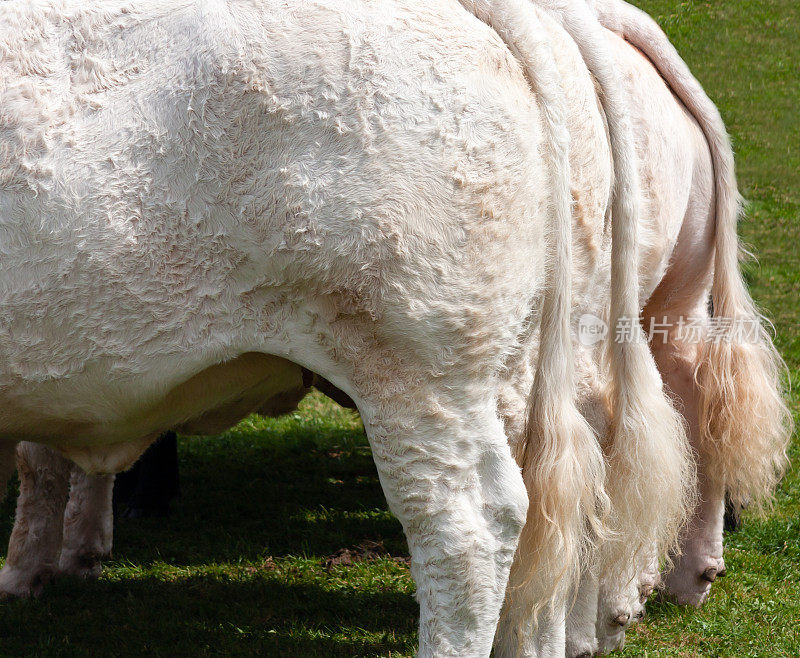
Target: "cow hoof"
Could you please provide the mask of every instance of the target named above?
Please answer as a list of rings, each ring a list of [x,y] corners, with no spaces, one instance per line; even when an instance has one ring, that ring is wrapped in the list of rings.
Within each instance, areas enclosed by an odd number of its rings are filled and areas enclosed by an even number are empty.
[[[564,655],[568,658],[588,658],[598,655],[598,642],[596,637],[587,638],[586,636],[579,639],[574,636],[570,637],[569,631],[566,641],[566,650]]]
[[[4,599],[25,598],[40,595],[44,588],[53,580],[54,575],[53,571],[48,569],[32,573],[23,571],[12,567],[4,566],[0,573],[0,599]]]
[[[614,628],[620,629],[614,633],[610,633],[600,638],[599,637],[598,652],[589,655],[605,655],[621,649],[625,646],[625,630],[614,624]]]
[[[702,579],[710,583],[712,583],[716,580],[718,572],[715,567],[710,567],[705,569],[701,575]]]
[[[60,574],[81,578],[81,579],[92,580],[98,579],[102,572],[102,561],[111,556],[101,556],[95,553],[74,553],[72,554],[62,554],[59,569]]]
[[[583,640],[576,643],[572,643],[568,640],[565,654],[567,658],[591,658],[598,655],[598,647],[596,639],[592,641]]]
[[[707,556],[703,558],[682,564],[678,563],[673,570],[665,575],[665,592],[668,598],[680,605],[690,605],[698,608],[705,602],[711,590],[712,585],[725,571],[725,563],[721,557]]]
[[[630,613],[622,613],[618,615],[612,619],[612,623],[616,625],[624,628],[628,623],[631,617]]]

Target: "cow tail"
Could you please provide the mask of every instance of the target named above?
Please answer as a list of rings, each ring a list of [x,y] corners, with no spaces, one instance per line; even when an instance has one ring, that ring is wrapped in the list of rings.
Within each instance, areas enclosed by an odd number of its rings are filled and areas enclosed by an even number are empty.
[[[508,588],[525,587],[530,589],[523,598],[531,602],[534,611],[561,597],[578,575],[580,562],[592,535],[602,535],[608,502],[604,489],[604,460],[597,438],[576,406],[574,362],[570,328],[571,292],[572,202],[568,154],[569,136],[566,125],[566,102],[552,51],[535,9],[529,0],[462,0],[463,5],[496,31],[522,66],[540,106],[544,131],[543,150],[549,182],[551,223],[546,228],[545,283],[541,318],[539,351],[523,440],[516,447],[515,457],[521,466],[530,501],[528,514]]]
[[[678,536],[692,506],[695,481],[695,468],[682,418],[665,394],[654,359],[640,331],[638,220],[640,195],[635,147],[620,83],[602,28],[584,0],[542,0],[576,43],[588,68],[601,88],[600,98],[607,121],[615,174],[612,202],[611,297],[609,342],[612,420],[609,437],[606,443],[607,485],[612,507],[611,521],[618,538],[604,546],[604,559],[611,563],[631,560],[643,564],[652,557],[653,546],[664,557],[677,546]]]
[[[723,323],[713,335],[722,339],[706,339],[694,375],[700,392],[700,451],[707,464],[709,477],[718,478],[735,504],[750,504],[760,508],[770,502],[772,492],[786,465],[786,451],[792,429],[791,415],[784,402],[783,389],[785,366],[764,326],[765,320],[750,297],[739,267],[740,248],[736,228],[741,205],[736,181],[733,150],[720,113],[658,25],[650,16],[620,0],[613,0],[606,13],[598,11],[600,20],[645,54],[701,127],[708,144],[713,165],[715,198],[714,271],[711,294],[714,322]]]

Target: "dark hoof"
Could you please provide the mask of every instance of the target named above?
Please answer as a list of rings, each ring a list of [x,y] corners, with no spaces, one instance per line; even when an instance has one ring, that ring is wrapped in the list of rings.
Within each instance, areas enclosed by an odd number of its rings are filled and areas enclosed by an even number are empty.
[[[712,584],[716,579],[718,575],[718,571],[716,567],[708,567],[701,575],[701,579],[706,581]]]
[[[617,625],[621,627],[625,627],[628,623],[630,619],[630,613],[623,613],[612,619],[612,623]]]

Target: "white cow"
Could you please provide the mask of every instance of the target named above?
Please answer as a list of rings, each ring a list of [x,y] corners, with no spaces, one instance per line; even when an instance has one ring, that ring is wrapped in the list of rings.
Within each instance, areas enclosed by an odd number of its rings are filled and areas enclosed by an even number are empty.
[[[699,132],[693,121],[679,112],[675,113],[675,123],[664,122],[661,113],[666,107],[668,116],[670,103],[664,100],[655,101],[659,93],[663,94],[663,84],[651,73],[649,77],[645,68],[652,70],[635,56],[631,59],[632,51],[612,42],[612,50],[619,50],[615,54],[623,70],[636,74],[627,76],[626,92],[634,102],[630,104],[634,111],[638,145],[643,163],[664,162],[663,156],[673,147],[673,152],[668,154],[678,166],[674,172],[668,172],[668,168],[660,167],[655,171],[650,170],[646,164],[642,164],[641,171],[644,203],[652,206],[644,216],[642,230],[650,245],[645,251],[640,268],[642,272],[640,279],[642,287],[646,290],[659,282],[660,278],[670,281],[674,274],[674,265],[667,269],[666,264],[670,257],[677,262],[681,262],[677,255],[684,255],[682,250],[692,241],[680,236],[704,235],[703,239],[697,241],[698,245],[704,246],[709,250],[706,255],[710,258],[713,241],[706,229],[714,224],[714,218],[708,207],[713,194],[709,193],[710,188],[711,168],[706,161],[708,156],[702,136],[698,141]],[[619,641],[620,632],[628,622],[636,616],[639,594],[643,587],[627,576],[615,576],[613,567],[602,575],[606,586],[600,588],[599,617],[597,621],[597,632],[603,647],[608,648]],[[75,514],[68,513],[65,540],[65,550],[62,554],[62,569],[73,572],[95,572],[96,560],[85,560],[86,550],[83,557],[76,548],[82,544],[74,538],[87,536],[78,532],[69,532],[70,527],[78,527]],[[587,593],[593,588],[584,582],[580,590],[579,603],[571,616],[571,620],[581,622],[575,627],[580,629],[580,623],[591,622],[596,609]],[[679,564],[687,564],[693,559],[705,557],[702,546],[697,550],[697,542],[685,542],[684,551]],[[39,576],[30,579],[32,572],[30,568],[26,573],[17,574],[16,585],[24,590],[40,580]],[[692,194],[688,200],[675,190],[683,188],[682,177],[690,174]],[[682,122],[687,125],[694,126],[694,132],[689,128],[685,139],[674,139],[681,129],[673,133],[673,129]],[[14,561],[10,558],[0,580],[8,585],[7,591],[15,591],[5,576],[10,574]],[[636,20],[635,25],[651,26],[641,16],[624,14],[626,10],[624,6],[615,11]],[[556,10],[556,18],[562,18],[569,15],[569,8],[562,5],[550,8]],[[606,5],[599,11],[602,21],[610,23],[611,9]],[[577,631],[573,634],[571,646],[583,647],[581,632]],[[78,483],[73,482],[73,492],[79,500],[85,488]],[[652,589],[653,564],[648,564],[650,584],[644,582],[644,590]],[[671,145],[652,138],[656,135],[672,137]],[[625,583],[630,585],[633,597],[627,604]],[[697,293],[691,286],[680,291],[690,297]],[[665,367],[662,359],[660,364],[668,382],[670,378],[669,367]],[[650,302],[655,313],[663,308]],[[578,249],[584,248],[579,237],[576,241]],[[102,495],[94,497],[89,496],[88,500],[102,500]],[[704,489],[704,500],[707,507],[709,497]],[[679,166],[692,161],[693,165],[688,168]],[[698,256],[696,250],[688,254],[689,258]],[[708,121],[701,112],[698,121]],[[708,567],[701,574],[708,579]],[[98,550],[92,549],[88,555],[96,555]],[[668,201],[654,203],[659,197]],[[551,26],[547,26],[551,34],[556,32]],[[700,288],[705,285],[705,292],[710,284],[703,283]],[[573,140],[577,131],[573,128],[572,132]],[[84,549],[92,544],[84,542]],[[582,615],[575,612],[589,610]],[[771,390],[777,390],[773,381]],[[611,23],[611,28],[619,24],[619,18],[617,24]],[[30,555],[25,550],[19,554]],[[657,114],[660,121],[653,121]],[[27,575],[27,580],[18,578]],[[27,500],[24,494],[20,500]],[[690,414],[686,419],[691,423]],[[656,94],[651,99],[650,92]],[[660,173],[660,183],[656,180]],[[11,556],[14,544],[12,539]],[[662,280],[660,289],[665,285]],[[579,212],[577,219],[582,219]],[[104,485],[98,484],[102,490]],[[669,185],[673,186],[670,193]],[[662,46],[661,54],[665,52]],[[578,650],[576,654],[584,651]]]
[[[608,32],[608,39],[627,94],[635,133],[643,190],[644,223],[653,222],[651,230],[643,229],[642,241],[647,251],[666,254],[668,265],[643,311],[645,324],[657,328],[650,344],[665,382],[679,403],[698,462],[697,503],[664,579],[665,590],[679,603],[700,605],[705,599],[715,578],[726,573],[721,549],[725,490],[739,503],[747,501],[756,506],[768,501],[786,462],[786,450],[791,432],[791,417],[783,401],[781,381],[782,362],[764,329],[739,273],[736,228],[739,204],[731,146],[719,113],[657,24],[648,15],[620,0],[594,0],[590,3]],[[603,653],[622,645],[625,626],[643,614],[643,603],[658,579],[656,552],[650,559],[628,571],[628,579],[600,566],[600,575],[586,574],[568,628],[568,655],[591,653],[597,645]],[[680,324],[682,319],[699,325],[702,332],[695,336]],[[600,587],[596,612],[593,607],[591,589]],[[715,321],[709,317],[709,292],[713,301]]]
[[[612,561],[670,547],[685,513],[691,467],[680,418],[664,396],[654,361],[642,340],[609,343],[610,373],[600,369],[601,345],[573,352],[568,316],[575,306],[619,322],[639,316],[637,179],[633,146],[620,87],[601,32],[582,2],[564,3],[553,20],[525,0],[447,2],[286,4],[113,2],[90,8],[67,2],[3,3],[0,33],[1,225],[0,304],[0,430],[6,471],[19,439],[55,446],[89,472],[114,472],[131,463],[158,432],[201,418],[269,379],[269,365],[259,355],[273,355],[310,368],[346,392],[359,405],[389,506],[405,526],[421,609],[420,655],[488,655],[498,620],[497,655],[563,656],[566,588],[591,540],[605,537],[607,525],[633,545],[607,544]],[[575,402],[591,422],[611,410],[610,434],[600,443]],[[580,247],[571,257],[573,197]],[[603,89],[604,124],[590,71]],[[607,487],[614,507],[607,518]]]

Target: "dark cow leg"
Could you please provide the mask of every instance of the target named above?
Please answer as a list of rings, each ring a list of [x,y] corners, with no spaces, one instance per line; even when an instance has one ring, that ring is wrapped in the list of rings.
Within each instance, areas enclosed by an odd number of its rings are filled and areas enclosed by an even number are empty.
[[[89,476],[77,466],[72,466],[69,498],[64,515],[63,528],[63,540],[59,565],[59,573],[89,579],[98,578],[102,571],[102,561],[110,557],[113,543],[113,528],[112,491],[115,479],[113,475],[101,475]]]
[[[725,505],[724,526],[724,532],[729,533],[736,532],[741,529],[742,525],[741,514],[743,508],[736,506],[731,502],[730,498],[726,495]]]
[[[130,470],[117,476],[114,488],[114,508],[120,518],[140,518],[148,516],[166,516],[169,512],[169,506],[172,499],[179,495],[179,481],[177,451],[177,438],[175,432],[170,431],[164,434],[153,444],[148,449]]]

